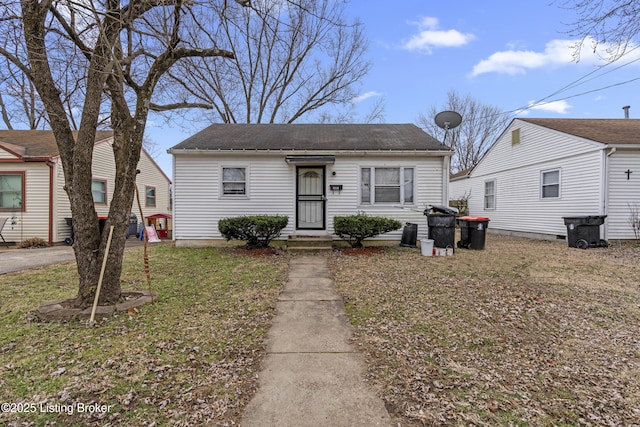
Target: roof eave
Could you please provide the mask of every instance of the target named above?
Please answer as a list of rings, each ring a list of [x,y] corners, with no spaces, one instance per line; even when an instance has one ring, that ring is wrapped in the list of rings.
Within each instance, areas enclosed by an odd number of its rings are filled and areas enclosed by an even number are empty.
[[[284,155],[293,154],[334,155],[387,156],[392,155],[396,156],[409,155],[440,156],[445,156],[454,154],[452,150],[360,150],[300,150],[286,149],[268,150],[246,149],[227,150],[219,149],[182,149],[171,148],[166,152],[173,155],[182,154],[217,155]]]

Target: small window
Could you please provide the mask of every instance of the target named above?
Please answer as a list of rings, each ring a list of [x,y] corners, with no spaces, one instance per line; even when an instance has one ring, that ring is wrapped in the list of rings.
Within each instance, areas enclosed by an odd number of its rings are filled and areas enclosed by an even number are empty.
[[[93,200],[95,204],[107,204],[107,184],[106,180],[96,179],[92,179],[92,190]]]
[[[406,167],[383,167],[377,168],[369,167],[361,168],[360,197],[360,203],[364,205],[397,203],[402,204],[414,204],[414,168]]]
[[[413,196],[414,180],[413,176],[414,172],[413,168],[404,168],[404,203],[409,204],[413,204]]]
[[[485,181],[484,190],[484,210],[492,210],[496,208],[496,183],[495,179],[490,181]]]
[[[512,145],[516,145],[520,143],[520,128],[516,129],[515,128],[512,132]]]
[[[0,174],[0,211],[24,211],[24,198],[25,172],[4,172]]]
[[[370,195],[371,193],[370,189],[371,173],[371,168],[361,168],[361,204],[371,204],[371,199]]]
[[[156,188],[147,186],[146,188],[145,186],[145,199],[146,207],[156,207]]]
[[[246,186],[246,168],[242,167],[224,167],[222,170],[222,183],[223,195],[247,195]]]
[[[542,172],[541,181],[541,198],[560,198],[560,170],[554,170],[550,171]]]

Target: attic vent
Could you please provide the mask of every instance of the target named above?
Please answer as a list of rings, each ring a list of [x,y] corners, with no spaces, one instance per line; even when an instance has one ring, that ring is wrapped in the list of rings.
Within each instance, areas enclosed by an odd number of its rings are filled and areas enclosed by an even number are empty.
[[[512,132],[512,146],[517,145],[520,143],[520,128],[516,129],[515,128]]]

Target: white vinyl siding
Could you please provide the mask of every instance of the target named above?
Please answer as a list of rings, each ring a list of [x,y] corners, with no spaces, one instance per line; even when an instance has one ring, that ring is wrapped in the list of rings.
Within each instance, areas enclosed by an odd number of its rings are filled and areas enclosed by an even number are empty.
[[[21,200],[11,195],[10,200],[10,206],[0,212],[0,216],[8,217],[10,218],[2,231],[3,236],[6,241],[20,242],[28,238],[38,237],[48,241],[48,228],[49,176],[49,167],[43,162],[31,162],[27,163],[14,163],[0,164],[0,174],[8,169],[12,175],[18,172],[24,177],[23,185],[24,191],[21,195]],[[20,202],[24,207],[23,211],[19,206]]]
[[[14,211],[2,212],[0,216],[13,217],[15,223],[6,225],[2,233],[7,241],[19,242],[27,238],[36,237],[48,241],[50,234],[52,242],[57,243],[70,236],[71,231],[64,218],[72,217],[68,197],[64,189],[64,174],[59,157],[53,157],[50,166],[43,162],[23,162],[0,163],[0,173],[7,171],[19,171],[24,173],[24,212]],[[156,165],[146,152],[142,152],[138,167],[141,172],[137,176],[137,184],[142,193],[146,186],[156,187],[156,208],[144,209],[144,215],[170,212],[169,180]],[[95,144],[94,151],[92,176],[106,181],[107,193],[106,197],[108,201],[115,186],[115,163],[111,146],[108,139]],[[109,204],[95,204],[99,216],[108,215]],[[138,203],[134,200],[132,211],[139,217]],[[0,150],[0,156],[6,151]],[[140,196],[145,197],[143,192]]]
[[[602,213],[603,197],[600,172],[603,167],[601,144],[577,139],[561,133],[516,120],[511,126],[522,128],[520,144],[512,145],[511,128],[506,129],[468,178],[456,182],[456,192],[469,194],[469,215],[485,215],[484,187],[486,181],[496,180],[496,209],[485,214],[491,220],[489,229],[545,235],[552,237],[567,235],[562,216],[598,215]],[[541,172],[561,170],[560,193],[562,197],[541,199]]]
[[[136,184],[144,216],[160,213],[171,213],[170,188],[171,183],[168,178],[146,152],[143,149],[137,167],[141,171],[136,177]],[[69,201],[64,189],[64,173],[59,160],[54,170],[55,191],[54,210],[54,242],[59,242],[70,236],[70,229],[65,220],[66,217],[71,217],[71,213]],[[93,177],[105,179],[107,188],[107,201],[111,200],[115,185],[115,161],[113,155],[113,150],[109,139],[95,145],[92,166]],[[155,207],[146,206],[146,190],[149,186],[155,188]],[[96,213],[100,216],[108,216],[110,204],[95,204]],[[131,211],[137,216],[138,221],[142,221],[136,196],[134,196]]]
[[[244,215],[285,215],[289,217],[289,223],[283,233],[293,233],[295,208],[295,167],[287,165],[282,157],[267,157],[259,162],[251,162],[241,157],[231,156],[220,159],[210,156],[179,155],[174,157],[174,216],[174,239],[179,240],[198,240],[223,239],[218,230],[218,220],[225,218]],[[239,164],[251,164],[251,172],[248,176],[250,180],[251,199],[225,196],[221,198],[223,165]]]
[[[186,245],[222,239],[217,227],[218,221],[223,218],[244,215],[285,215],[289,217],[288,225],[279,238],[284,239],[293,234],[318,234],[318,230],[295,230],[296,218],[296,166],[287,164],[283,159],[287,153],[208,156],[184,154],[174,154],[175,221],[174,226],[174,237]],[[413,181],[411,193],[403,188],[405,200],[410,197],[415,205],[423,207],[429,204],[443,204],[443,157],[392,156],[372,160],[370,156],[348,155],[336,156],[335,163],[325,165],[326,229],[320,233],[333,235],[333,216],[353,215],[361,211],[371,215],[392,217],[404,223],[410,222],[419,224],[419,235],[426,237],[426,219],[422,213],[407,209],[400,209],[392,203],[362,204],[362,171],[367,169],[386,168],[412,169],[411,173],[401,175],[404,181]],[[247,177],[251,199],[220,197],[222,166],[232,165],[245,164],[251,170]],[[399,240],[402,233],[402,229],[376,237],[382,240]],[[342,185],[342,191],[330,190],[330,185]]]
[[[634,207],[640,209],[640,159],[640,150],[631,151],[618,149],[615,153],[608,158],[609,163],[608,168],[608,206],[607,217],[605,221],[608,230],[606,239],[636,239],[630,224],[631,208]],[[628,177],[625,171],[633,171]]]

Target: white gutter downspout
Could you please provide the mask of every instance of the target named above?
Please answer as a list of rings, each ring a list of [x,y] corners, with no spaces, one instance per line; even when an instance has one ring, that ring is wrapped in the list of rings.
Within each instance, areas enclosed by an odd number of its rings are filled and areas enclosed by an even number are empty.
[[[449,186],[450,166],[450,162],[451,156],[445,155],[443,159],[443,193],[442,198],[443,196],[442,205],[445,206],[449,206]]]
[[[609,174],[608,176],[609,168],[609,157],[616,153],[617,150],[616,147],[608,148],[610,147],[605,146],[602,151],[603,155],[603,164],[602,168],[601,189],[602,200],[601,209],[601,215],[608,215],[608,200],[609,196],[608,192]],[[606,240],[608,240],[608,223],[605,218],[605,223],[603,237]]]

